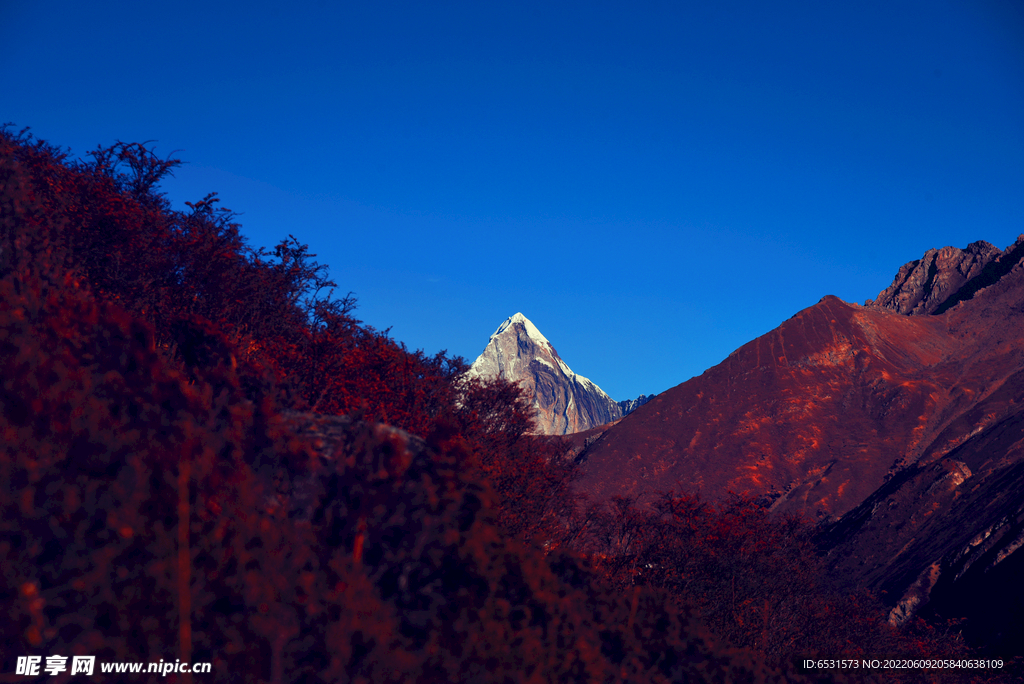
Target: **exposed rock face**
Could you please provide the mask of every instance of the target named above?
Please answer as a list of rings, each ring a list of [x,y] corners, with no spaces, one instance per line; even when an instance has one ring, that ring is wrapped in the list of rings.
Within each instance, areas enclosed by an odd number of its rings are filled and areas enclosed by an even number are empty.
[[[523,314],[517,313],[500,325],[492,335],[484,351],[471,366],[470,375],[486,378],[497,377],[520,383],[533,398],[538,433],[558,435],[580,432],[622,418],[620,406],[590,380],[573,372],[560,357],[552,345]]]
[[[631,400],[626,400],[617,402],[621,412],[622,416],[625,416],[654,398],[655,395],[649,395],[642,394],[638,398]]]
[[[969,298],[963,290],[967,283],[981,276],[980,281],[990,280],[985,275],[992,276],[1011,254],[1019,260],[1020,254],[1013,254],[1015,248],[1021,244],[1021,237],[1016,243],[1004,252],[985,241],[974,242],[962,250],[951,246],[928,250],[922,258],[908,263],[900,268],[892,284],[874,299],[866,301],[864,305],[886,308],[903,314],[920,315],[939,313],[949,308],[952,304]]]

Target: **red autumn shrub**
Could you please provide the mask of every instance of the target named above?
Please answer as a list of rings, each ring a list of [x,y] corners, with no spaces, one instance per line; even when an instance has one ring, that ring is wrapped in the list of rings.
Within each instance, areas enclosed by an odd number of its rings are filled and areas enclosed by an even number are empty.
[[[761,652],[768,662],[781,667],[800,658],[965,658],[971,655],[957,634],[918,621],[897,630],[886,624],[887,610],[871,595],[842,593],[834,590],[812,541],[813,527],[800,518],[776,516],[750,498],[737,496],[714,504],[693,495],[665,495],[643,508],[635,500],[620,498],[591,509],[589,524],[575,546],[593,555],[607,581],[623,590],[637,586],[665,589],[678,605],[689,609],[713,631],[733,644]],[[936,675],[928,670],[912,669],[887,674],[897,681],[932,681]],[[942,673],[941,681],[972,681],[977,673]]]

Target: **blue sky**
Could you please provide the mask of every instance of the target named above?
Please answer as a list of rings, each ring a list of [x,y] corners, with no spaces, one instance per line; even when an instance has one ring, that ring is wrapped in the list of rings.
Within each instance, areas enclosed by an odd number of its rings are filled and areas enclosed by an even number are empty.
[[[618,399],[665,390],[719,362],[730,352],[828,294],[859,303],[888,286],[899,266],[932,248],[986,240],[1004,248],[1024,231],[1024,4],[1014,1],[555,3],[508,2],[424,3],[99,2],[0,0],[0,117],[76,154],[117,141],[154,141],[158,153],[188,161],[163,188],[177,207],[215,191],[237,213],[251,244],[270,246],[291,232],[328,263],[341,293],[355,292],[359,317],[412,347],[475,358],[500,322],[520,310],[549,338],[567,363]]]

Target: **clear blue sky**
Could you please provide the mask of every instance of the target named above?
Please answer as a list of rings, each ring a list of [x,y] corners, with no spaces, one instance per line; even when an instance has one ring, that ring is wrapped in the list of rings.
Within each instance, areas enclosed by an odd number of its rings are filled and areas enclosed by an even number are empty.
[[[475,358],[499,323],[518,310],[529,316],[571,366],[619,400],[665,390],[721,361],[729,352],[829,294],[860,303],[888,285],[899,266],[932,248],[984,239],[1004,248],[1024,231],[1024,4],[1016,0],[840,2],[358,2],[67,2],[0,0],[0,117],[76,154],[117,141],[156,141],[156,151],[189,161],[164,188],[177,207],[217,190],[253,245],[272,245],[290,232],[312,246],[341,288],[358,296],[360,318],[413,347]]]

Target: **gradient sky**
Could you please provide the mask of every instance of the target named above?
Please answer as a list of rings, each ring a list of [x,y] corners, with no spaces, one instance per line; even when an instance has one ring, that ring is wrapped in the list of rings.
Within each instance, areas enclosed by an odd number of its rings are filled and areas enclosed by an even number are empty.
[[[239,217],[250,244],[270,246],[291,232],[328,264],[341,293],[356,293],[359,318],[413,347],[476,358],[497,325],[519,310],[531,319],[570,365],[619,400],[666,389],[696,375],[828,293],[860,303],[889,285],[899,266],[931,248],[986,240],[1004,249],[1024,230],[1024,2],[992,1],[559,3],[501,2],[119,2],[0,0],[0,118],[77,154],[118,141],[155,141],[156,152],[188,161],[163,188],[177,208],[214,190]]]

